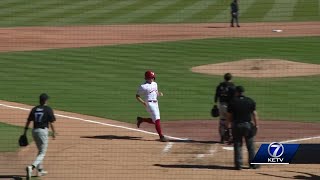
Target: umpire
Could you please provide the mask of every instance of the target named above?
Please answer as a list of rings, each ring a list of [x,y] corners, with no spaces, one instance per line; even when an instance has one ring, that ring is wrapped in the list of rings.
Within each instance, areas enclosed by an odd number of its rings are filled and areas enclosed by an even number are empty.
[[[230,4],[231,10],[231,27],[234,27],[234,20],[236,23],[237,27],[240,27],[238,18],[239,14],[239,8],[238,1],[236,0],[232,0],[234,1]]]
[[[214,99],[215,105],[219,100],[219,105],[218,107],[220,116],[219,127],[219,132],[221,139],[220,138],[221,143],[224,143],[225,140],[229,140],[230,136],[230,132],[228,130],[226,120],[227,110],[228,104],[233,97],[234,95],[234,90],[235,86],[233,82],[231,82],[232,80],[232,74],[228,73],[227,72],[224,76],[224,81],[219,84],[216,88],[216,90]]]
[[[255,137],[258,126],[258,118],[256,110],[256,105],[255,101],[248,97],[244,96],[244,88],[241,86],[237,86],[235,90],[235,97],[230,103],[228,107],[228,113],[227,117],[228,123],[228,127],[232,126],[234,145],[234,161],[236,170],[241,170],[243,162],[242,157],[242,139],[245,139],[248,152],[249,156],[249,164],[253,160],[255,153],[254,137]],[[254,169],[258,168],[258,165],[250,165],[250,169]]]

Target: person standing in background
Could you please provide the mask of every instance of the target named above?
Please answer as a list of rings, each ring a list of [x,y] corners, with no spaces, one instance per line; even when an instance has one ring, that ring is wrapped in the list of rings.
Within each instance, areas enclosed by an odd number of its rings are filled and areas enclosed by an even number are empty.
[[[233,1],[230,6],[231,6],[231,27],[234,27],[234,22],[236,23],[237,27],[240,27],[238,18],[239,16],[239,9],[238,0],[233,0]]]

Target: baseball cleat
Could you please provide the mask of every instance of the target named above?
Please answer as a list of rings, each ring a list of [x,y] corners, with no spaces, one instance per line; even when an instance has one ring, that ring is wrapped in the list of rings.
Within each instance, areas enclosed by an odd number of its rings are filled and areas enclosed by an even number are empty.
[[[259,169],[260,167],[261,166],[256,164],[254,165],[250,165],[250,167],[248,168],[253,169]]]
[[[163,142],[168,142],[168,140],[169,139],[165,138],[165,136],[160,136],[160,141]]]
[[[137,126],[139,129],[142,122],[143,122],[141,117],[137,117]]]
[[[38,175],[36,176],[44,176],[48,174],[48,172],[44,170],[40,170],[42,171],[38,171]]]
[[[27,176],[26,177],[27,180],[30,180],[32,176],[32,166],[27,166],[26,169]]]
[[[220,139],[220,143],[223,144],[224,144],[225,140],[223,139],[226,139],[222,136]]]

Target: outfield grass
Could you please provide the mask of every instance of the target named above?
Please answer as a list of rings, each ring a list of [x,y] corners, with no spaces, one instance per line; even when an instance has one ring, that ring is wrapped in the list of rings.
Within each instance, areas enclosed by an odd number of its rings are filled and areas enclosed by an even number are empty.
[[[320,37],[308,37],[304,38],[262,38],[256,39],[252,38],[192,40],[186,41],[147,44],[98,47],[30,52],[0,53],[0,65],[2,69],[0,73],[0,89],[1,99],[36,105],[39,93],[46,92],[52,96],[51,102],[54,108],[130,122],[134,122],[136,115],[146,115],[143,107],[136,102],[135,95],[138,85],[143,82],[143,74],[146,69],[153,69],[158,75],[159,88],[164,92],[165,96],[160,99],[161,114],[163,120],[191,119],[209,119],[209,110],[212,105],[213,91],[216,85],[222,78],[217,76],[202,75],[190,72],[190,67],[206,64],[237,60],[245,58],[276,58],[309,63],[319,64],[320,53],[318,49]],[[310,121],[318,121],[320,92],[319,76],[308,77],[261,79],[235,78],[235,82],[246,87],[248,95],[252,96],[257,101],[260,114],[264,119]]]
[[[89,0],[70,0],[66,1],[56,0],[2,0],[0,3],[0,26],[42,26],[88,24],[148,23],[171,23],[194,22],[229,22],[229,7],[231,0]],[[281,21],[316,21],[320,20],[320,0],[244,0],[240,2],[240,15],[241,22]]]
[[[15,126],[3,123],[0,123],[0,152],[12,152],[17,151],[20,147],[18,143],[19,138],[22,134],[24,130],[24,128],[23,127]],[[31,130],[29,130],[28,133],[28,138],[30,144],[33,141],[31,133]]]

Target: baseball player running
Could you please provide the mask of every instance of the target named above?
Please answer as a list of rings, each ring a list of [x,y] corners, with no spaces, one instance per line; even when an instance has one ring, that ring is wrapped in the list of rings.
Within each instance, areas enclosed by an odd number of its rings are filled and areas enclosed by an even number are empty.
[[[163,93],[158,91],[158,86],[155,80],[156,77],[154,72],[150,71],[146,71],[145,74],[145,79],[146,81],[141,85],[139,87],[137,91],[136,98],[141,104],[143,104],[146,109],[149,113],[151,118],[147,118],[137,117],[137,127],[139,128],[141,124],[141,123],[146,122],[151,124],[155,124],[155,128],[159,135],[161,143],[162,142],[167,142],[167,140],[162,133],[160,122],[160,113],[158,103],[158,99],[157,101],[158,96],[163,96]],[[141,98],[142,95],[144,99]]]
[[[27,166],[26,170],[27,172],[27,180],[31,178],[33,170],[37,169],[38,175],[38,176],[42,176],[48,174],[46,173],[48,172],[43,169],[42,163],[46,154],[47,149],[48,145],[48,131],[49,125],[50,125],[53,132],[53,139],[55,139],[55,129],[52,123],[56,120],[53,111],[47,104],[49,97],[46,93],[40,95],[39,100],[40,98],[40,105],[34,107],[31,111],[27,120],[25,127],[24,134],[26,134],[31,121],[33,121],[34,127],[32,131],[33,138],[36,144],[38,150],[38,154],[35,160],[31,166]]]

